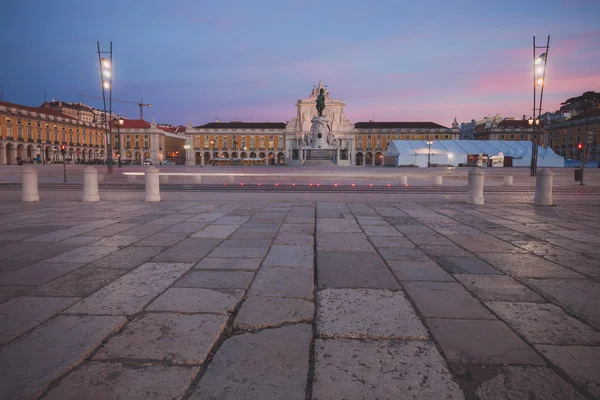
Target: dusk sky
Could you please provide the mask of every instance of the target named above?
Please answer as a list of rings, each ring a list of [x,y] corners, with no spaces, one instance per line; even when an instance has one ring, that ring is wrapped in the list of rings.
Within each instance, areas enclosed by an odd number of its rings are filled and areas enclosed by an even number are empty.
[[[532,115],[532,39],[534,34],[540,45],[551,35],[543,111],[557,111],[562,101],[590,90],[600,91],[600,0],[539,1],[336,1],[289,1],[279,0],[237,1],[163,0],[43,1],[22,0],[4,2],[0,16],[0,74],[4,82],[4,101],[30,105],[42,104],[45,89],[49,100],[80,101],[101,109],[101,101],[83,98],[79,94],[101,96],[96,40],[106,51],[112,39],[114,63],[113,98],[152,103],[153,108],[144,110],[144,118],[162,123],[185,124],[189,117],[195,126],[216,120],[287,121],[295,116],[295,101],[308,96],[313,86],[323,79],[333,97],[346,101],[346,116],[353,121],[432,121],[449,127],[456,115],[459,123],[499,113],[504,116]],[[132,118],[139,118],[139,107],[133,104],[113,103],[114,111]]]

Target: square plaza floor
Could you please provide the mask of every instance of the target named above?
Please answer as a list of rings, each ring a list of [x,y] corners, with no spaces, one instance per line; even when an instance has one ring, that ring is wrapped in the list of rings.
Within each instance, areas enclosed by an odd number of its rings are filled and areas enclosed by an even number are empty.
[[[3,399],[424,399],[524,399],[555,400],[600,398],[600,212],[597,205],[562,205],[540,209],[526,204],[493,204],[476,207],[457,202],[407,200],[369,196],[323,200],[283,199],[270,195],[197,195],[199,199],[177,200],[174,195],[159,203],[125,200],[94,203],[48,200],[33,205],[7,201],[0,212],[0,379]]]

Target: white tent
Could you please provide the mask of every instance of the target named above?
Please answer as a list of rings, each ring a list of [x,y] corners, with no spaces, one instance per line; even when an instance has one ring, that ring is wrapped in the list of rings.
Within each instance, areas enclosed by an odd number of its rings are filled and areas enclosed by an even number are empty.
[[[385,155],[395,157],[397,166],[412,166],[427,167],[429,153],[432,164],[455,166],[468,164],[470,155],[472,160],[478,156],[490,158],[498,162],[507,157],[511,157],[513,167],[530,167],[532,142],[528,141],[490,141],[468,140],[433,140],[430,153],[426,141],[416,140],[393,140],[386,151]],[[538,167],[564,167],[564,158],[554,153],[551,149],[538,146]]]

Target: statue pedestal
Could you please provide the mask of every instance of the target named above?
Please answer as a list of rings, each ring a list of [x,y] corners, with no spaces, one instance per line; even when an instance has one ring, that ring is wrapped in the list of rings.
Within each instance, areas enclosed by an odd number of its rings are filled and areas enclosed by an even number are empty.
[[[317,116],[312,119],[312,130],[311,128],[312,143],[311,148],[316,149],[329,149],[330,147],[327,141],[327,137],[329,133],[328,122],[328,118],[323,116],[321,117]]]

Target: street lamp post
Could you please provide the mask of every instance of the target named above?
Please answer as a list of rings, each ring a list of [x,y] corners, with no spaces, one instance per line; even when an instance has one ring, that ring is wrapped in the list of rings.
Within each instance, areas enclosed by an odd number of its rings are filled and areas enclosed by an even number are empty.
[[[123,118],[118,118],[117,120],[116,116],[113,120],[114,125],[118,126],[117,127],[117,138],[118,138],[116,143],[118,154],[118,168],[122,167],[121,157],[120,134],[120,128],[124,123],[124,122]]]
[[[532,127],[532,134],[531,167],[531,176],[537,176],[537,168],[538,150],[537,139],[538,135],[535,131],[540,131],[539,122],[539,118],[541,114],[545,79],[546,68],[549,48],[550,37],[548,34],[546,46],[536,46],[535,41],[535,35],[533,38],[533,115],[529,122]],[[540,91],[539,108],[536,103],[536,97],[537,87],[540,87]],[[545,52],[536,57],[536,49],[545,49]]]
[[[212,165],[214,168],[215,163],[214,156],[214,140],[211,140],[210,142],[212,150]]]
[[[426,143],[428,146],[428,168],[431,167],[431,161],[430,163],[431,153],[431,146],[433,143],[433,141],[429,140],[428,139]]]
[[[107,113],[106,106],[106,96],[105,91],[109,90],[109,115],[112,115],[112,40],[110,43],[110,52],[101,52],[99,41],[97,42],[98,56],[101,72],[102,94],[104,106],[104,121],[107,134],[105,135],[107,139],[106,141],[107,153],[107,174],[113,174],[112,133],[112,125],[110,124],[106,114]],[[103,54],[109,54],[109,58],[100,56]]]

